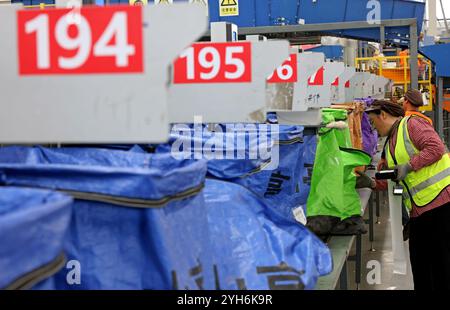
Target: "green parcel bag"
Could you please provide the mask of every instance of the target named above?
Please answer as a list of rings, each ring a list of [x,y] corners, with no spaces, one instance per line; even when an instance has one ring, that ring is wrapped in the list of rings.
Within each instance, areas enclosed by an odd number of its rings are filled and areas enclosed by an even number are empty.
[[[368,154],[362,151],[350,148],[351,142],[348,126],[344,127],[342,123],[346,120],[346,110],[323,109],[323,121],[326,126],[319,131],[319,139],[311,181],[311,190],[307,201],[308,227],[318,235],[339,234],[354,234],[367,232],[362,219],[360,198],[355,188],[357,175],[353,172],[355,167],[371,164],[371,158]]]

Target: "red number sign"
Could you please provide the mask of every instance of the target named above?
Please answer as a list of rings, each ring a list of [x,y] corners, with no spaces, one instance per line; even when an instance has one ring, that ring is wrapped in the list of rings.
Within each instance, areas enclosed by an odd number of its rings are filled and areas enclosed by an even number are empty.
[[[297,66],[297,54],[291,54],[289,58],[282,65],[276,69],[268,79],[267,83],[290,83],[297,82],[298,73]]]
[[[339,86],[339,77],[337,77],[333,83],[330,85],[335,86]]]
[[[143,72],[142,8],[137,6],[110,6],[106,7],[98,7],[67,9],[27,10],[17,11],[19,71],[20,75],[108,73],[120,73]]]
[[[197,43],[186,49],[174,63],[174,84],[199,83],[226,83],[251,82],[252,78],[251,47],[251,42],[235,42],[231,43]]]
[[[324,67],[321,67],[317,72],[308,79],[308,85],[311,86],[322,86],[324,83],[324,71],[325,71]]]

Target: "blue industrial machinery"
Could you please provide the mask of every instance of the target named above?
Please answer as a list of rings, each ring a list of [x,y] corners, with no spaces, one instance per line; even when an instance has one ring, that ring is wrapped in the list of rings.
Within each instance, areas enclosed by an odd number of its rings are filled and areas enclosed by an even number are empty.
[[[444,101],[450,101],[449,98],[444,96],[444,90],[450,88],[450,61],[447,59],[450,52],[450,44],[438,44],[436,45],[432,45],[421,48],[420,52],[428,58],[434,63],[436,78],[437,91],[436,98],[436,108],[434,109],[435,125],[436,130],[443,139],[445,136],[445,140],[449,145],[450,141],[450,134],[448,126],[448,122],[450,121],[450,116],[448,112],[445,113],[446,118],[444,121],[444,111],[443,112]],[[444,128],[444,122],[447,121],[446,128]]]
[[[55,1],[53,0],[11,0],[12,3],[23,3],[24,6],[39,5],[42,3],[47,4],[55,4]]]
[[[38,5],[42,3],[47,4],[55,4],[55,0],[11,0],[12,3],[22,3],[26,6],[33,5]],[[97,5],[120,4],[129,4],[129,0],[94,0],[93,3]],[[173,0],[174,3],[179,2],[188,2],[188,0]],[[153,4],[156,1],[152,0],[148,0],[148,4],[149,3]],[[205,2],[206,4],[206,0],[204,0]]]
[[[233,23],[241,27],[239,34],[249,34],[280,35],[284,38],[294,38],[301,33],[318,32],[345,37],[350,37],[366,41],[380,41],[383,46],[387,42],[392,42],[401,45],[408,45],[411,51],[410,62],[411,88],[418,88],[417,52],[418,36],[422,29],[425,7],[425,3],[407,0],[276,0],[242,0],[238,1],[230,0],[208,0],[209,8],[209,17],[211,22],[225,21]],[[97,5],[107,4],[126,3],[129,0],[94,0]],[[221,14],[221,8],[225,9],[228,6],[235,7],[236,11],[232,14]],[[22,0],[26,1],[47,1],[51,2],[54,0]],[[187,0],[174,0],[174,2],[187,2]],[[92,0],[84,0],[92,3]],[[149,0],[150,4],[155,0]]]
[[[381,21],[390,20],[417,19],[417,34],[421,33],[425,9],[425,3],[407,0],[328,0],[249,0],[239,0],[239,16],[220,16],[220,3],[229,3],[233,0],[208,0],[210,22],[225,21],[236,24],[240,27],[262,27],[288,25],[336,23],[335,31],[327,31],[337,36],[350,37],[370,41],[381,41],[386,40],[401,44],[408,44],[410,31],[409,26],[385,27],[385,38],[380,38],[379,28],[339,30],[339,23],[348,22],[367,22],[368,18],[378,17],[372,14],[377,7],[374,3],[379,3]],[[26,5],[38,5],[39,3],[54,4],[54,0],[12,0],[12,2],[22,2]],[[97,5],[122,3],[127,4],[129,0],[94,0]],[[189,0],[173,0],[173,2],[186,2]],[[155,0],[149,0],[150,4]]]
[[[371,41],[380,41],[380,29],[362,29],[340,30],[338,23],[349,22],[367,22],[368,18],[377,17],[373,13],[375,8],[374,3],[378,2],[381,15],[381,21],[390,20],[408,19],[413,18],[417,20],[417,34],[421,32],[425,9],[425,3],[413,1],[399,0],[380,0],[376,1],[360,0],[279,0],[275,1],[267,0],[239,0],[239,16],[220,16],[220,0],[209,0],[209,14],[211,22],[224,21],[234,23],[241,27],[262,27],[286,25],[336,23],[335,31],[328,31],[340,36],[351,37]],[[409,41],[410,26],[403,26],[399,27],[385,27],[385,39],[391,41],[405,44],[405,40]]]
[[[435,45],[426,46],[420,49],[421,53],[431,60],[432,60],[435,66],[436,75],[439,77],[450,77],[450,62],[448,59],[450,52],[450,44],[439,44]]]
[[[315,47],[314,47],[307,50],[307,51],[312,52],[317,52],[324,53],[325,57],[325,58],[334,60],[338,61],[342,61],[344,56],[344,50],[343,46],[339,45],[323,45]]]

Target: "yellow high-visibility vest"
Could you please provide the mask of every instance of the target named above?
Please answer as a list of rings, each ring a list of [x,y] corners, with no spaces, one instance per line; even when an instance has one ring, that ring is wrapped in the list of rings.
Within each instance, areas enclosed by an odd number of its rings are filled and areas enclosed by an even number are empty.
[[[403,190],[403,200],[408,209],[411,210],[411,198],[417,207],[422,207],[433,201],[446,187],[450,185],[450,157],[445,153],[440,160],[415,172],[411,171],[402,182]],[[395,154],[396,164],[391,154],[390,143],[387,143],[387,149],[385,153],[387,159],[388,165],[391,169],[396,165],[400,165],[408,163],[413,156],[419,153],[419,152],[410,139],[407,123],[410,117],[405,117],[400,122],[397,133],[397,138],[395,148]]]

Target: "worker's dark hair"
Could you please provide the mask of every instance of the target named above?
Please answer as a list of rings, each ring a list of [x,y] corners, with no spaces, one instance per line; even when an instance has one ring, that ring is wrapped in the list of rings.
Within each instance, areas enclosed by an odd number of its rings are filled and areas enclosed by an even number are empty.
[[[403,109],[399,104],[391,102],[392,101],[382,100],[375,100],[371,106],[370,107],[366,112],[369,113],[375,113],[379,114],[382,110],[389,114],[395,117],[405,116],[405,113]]]

